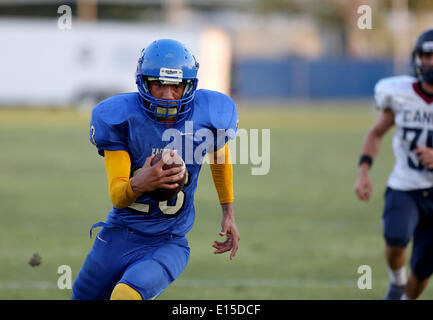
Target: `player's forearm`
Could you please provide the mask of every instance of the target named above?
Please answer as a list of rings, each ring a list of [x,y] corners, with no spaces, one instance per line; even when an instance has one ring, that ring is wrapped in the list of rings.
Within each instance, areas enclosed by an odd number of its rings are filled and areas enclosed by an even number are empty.
[[[135,202],[138,196],[133,190],[131,186],[130,179],[125,180],[121,179],[112,180],[109,189],[110,198],[113,204],[117,208],[125,208],[129,206]]]
[[[361,154],[363,155],[371,157],[371,159],[375,159],[375,158],[379,152],[383,136],[383,135],[373,128],[368,133],[364,142],[363,149],[362,147]],[[370,170],[370,165],[365,162],[359,165],[359,173],[368,173],[369,168]]]
[[[133,191],[129,177],[131,164],[129,154],[125,151],[121,150],[117,151],[109,151],[105,150],[104,153],[110,199],[116,208],[125,208],[135,202],[139,195]]]
[[[391,108],[387,108],[381,112],[376,122],[373,126],[369,131],[365,139],[363,147],[361,153],[361,155],[370,157],[370,164],[365,162],[360,165],[360,173],[367,173],[369,168],[371,167],[371,161],[374,160],[379,152],[382,140],[387,131],[394,125],[394,113]]]
[[[227,145],[222,149],[213,154],[214,163],[210,165],[210,167],[215,187],[221,204],[230,204],[234,201],[233,182],[233,169],[231,161],[230,152]]]
[[[224,203],[226,204],[221,204],[221,205],[223,216],[232,217],[234,217],[234,214],[233,203]]]
[[[214,183],[218,196],[220,204],[228,204],[234,202],[233,181],[233,172],[231,163],[224,165],[211,165],[211,170]]]
[[[384,135],[375,128],[372,128],[368,133],[365,140],[362,150],[362,154],[365,154],[370,156],[373,158],[375,158],[379,152],[383,136]]]

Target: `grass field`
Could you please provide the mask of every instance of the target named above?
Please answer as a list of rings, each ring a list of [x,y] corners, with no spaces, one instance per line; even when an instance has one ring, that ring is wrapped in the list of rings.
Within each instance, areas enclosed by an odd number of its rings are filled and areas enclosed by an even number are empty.
[[[195,226],[189,234],[191,259],[184,273],[161,295],[159,299],[383,299],[388,279],[384,261],[381,216],[386,180],[393,164],[390,134],[384,140],[381,152],[372,169],[374,195],[368,204],[358,201],[353,191],[357,170],[357,160],[366,130],[375,120],[375,112],[368,104],[355,106],[266,109],[239,108],[240,128],[271,128],[271,170],[267,176],[251,176],[251,165],[235,165],[234,173],[236,219],[241,235],[240,250],[232,262],[227,255],[214,255],[211,245],[219,236],[221,214],[208,165],[203,166],[196,198],[197,216]],[[0,110],[0,208],[1,214],[0,235],[0,299],[69,299],[72,291],[57,289],[59,265],[70,265],[74,279],[92,244],[88,230],[93,223],[104,220],[111,206],[108,198],[103,158],[97,155],[96,150],[88,141],[89,114],[85,112],[50,110]],[[357,289],[359,265],[369,265],[372,270],[372,290]],[[33,268],[27,263],[35,251],[42,255],[42,265]],[[422,299],[433,299],[433,290],[429,286]]]

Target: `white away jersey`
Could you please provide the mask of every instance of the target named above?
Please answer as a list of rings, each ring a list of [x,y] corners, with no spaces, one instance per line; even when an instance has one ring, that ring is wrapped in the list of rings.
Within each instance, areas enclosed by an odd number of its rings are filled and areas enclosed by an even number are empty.
[[[425,146],[433,148],[433,105],[432,101],[425,97],[419,89],[419,84],[415,78],[408,76],[399,76],[382,79],[376,84],[375,91],[376,107],[381,110],[387,108],[391,108],[395,116],[394,120],[396,129],[393,139],[393,148],[396,160],[395,165],[388,180],[388,186],[394,189],[405,191],[418,189],[429,188],[433,186],[433,171],[427,169],[418,162],[417,157],[414,151],[418,146]]]

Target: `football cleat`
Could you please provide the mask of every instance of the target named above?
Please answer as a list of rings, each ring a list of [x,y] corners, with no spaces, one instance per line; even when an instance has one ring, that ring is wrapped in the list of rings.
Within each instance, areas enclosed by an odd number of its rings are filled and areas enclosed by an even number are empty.
[[[388,290],[384,299],[387,300],[401,300],[402,297],[405,291],[406,286],[404,285],[400,286],[392,283],[390,283]]]

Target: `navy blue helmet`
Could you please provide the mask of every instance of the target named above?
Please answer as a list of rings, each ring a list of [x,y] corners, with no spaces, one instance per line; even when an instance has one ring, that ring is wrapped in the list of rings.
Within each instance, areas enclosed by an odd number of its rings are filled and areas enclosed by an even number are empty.
[[[158,123],[176,123],[183,120],[191,110],[192,106],[192,101],[197,88],[198,80],[197,75],[199,64],[189,49],[183,44],[175,40],[169,39],[161,39],[153,42],[149,46],[142,50],[138,63],[136,73],[136,82],[140,96],[147,102],[144,106],[145,113]],[[157,99],[150,94],[147,82],[155,80],[159,81],[163,84],[184,84],[185,88],[182,98],[178,100],[171,100]]]
[[[424,81],[428,83],[433,84],[433,66],[429,65],[423,65],[421,61],[420,55],[423,53],[433,53],[433,29],[430,29],[421,34],[418,39],[413,50],[412,57],[412,62],[414,73],[419,80]]]

